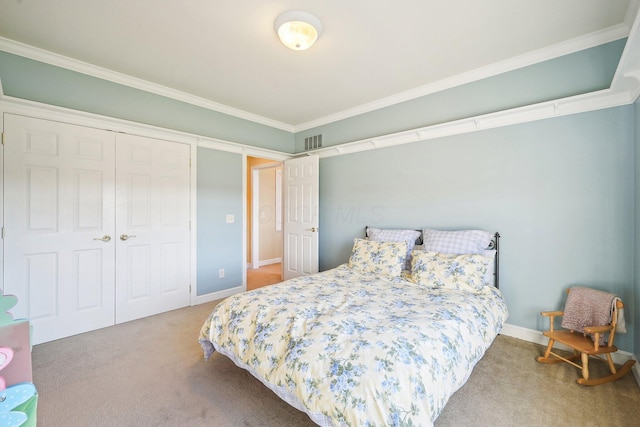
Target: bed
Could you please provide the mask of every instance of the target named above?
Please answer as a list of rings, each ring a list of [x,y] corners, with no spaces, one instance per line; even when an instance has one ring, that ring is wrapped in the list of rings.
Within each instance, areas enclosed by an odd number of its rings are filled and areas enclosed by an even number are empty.
[[[319,426],[433,425],[451,395],[465,383],[474,367],[499,333],[509,313],[498,286],[498,232],[494,235],[478,230],[441,231],[427,229],[423,231],[367,228],[366,238],[356,238],[348,262],[333,269],[232,296],[219,303],[202,326],[199,340],[207,360],[215,350],[232,359],[236,365],[248,371],[289,404],[306,413]]]

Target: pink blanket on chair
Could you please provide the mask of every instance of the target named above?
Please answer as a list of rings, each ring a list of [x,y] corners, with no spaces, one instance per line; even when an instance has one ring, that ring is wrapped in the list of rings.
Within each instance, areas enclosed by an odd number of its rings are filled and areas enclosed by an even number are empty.
[[[617,296],[611,293],[582,287],[572,287],[569,292],[565,306],[564,313],[561,325],[564,328],[584,333],[584,327],[591,326],[604,326],[610,324],[612,319],[612,308]]]

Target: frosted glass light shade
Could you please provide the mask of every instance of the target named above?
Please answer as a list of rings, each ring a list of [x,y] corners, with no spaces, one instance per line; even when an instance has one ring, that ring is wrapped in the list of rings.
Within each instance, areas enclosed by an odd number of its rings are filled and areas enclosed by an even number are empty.
[[[313,45],[322,32],[322,25],[319,19],[310,13],[299,11],[290,11],[282,14],[275,20],[274,27],[282,43],[289,48],[295,50],[303,50],[307,49]]]

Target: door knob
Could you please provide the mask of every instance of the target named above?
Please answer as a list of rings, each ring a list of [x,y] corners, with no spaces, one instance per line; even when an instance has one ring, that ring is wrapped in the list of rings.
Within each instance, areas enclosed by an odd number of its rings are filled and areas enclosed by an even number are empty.
[[[121,234],[120,236],[120,240],[125,241],[131,238],[137,237],[134,235]]]
[[[100,240],[104,242],[108,242],[112,239],[111,238],[109,235],[105,235],[102,237],[92,239],[95,240]]]
[[[319,230],[319,228],[317,227],[313,227],[309,229],[305,229],[308,231],[315,232]]]

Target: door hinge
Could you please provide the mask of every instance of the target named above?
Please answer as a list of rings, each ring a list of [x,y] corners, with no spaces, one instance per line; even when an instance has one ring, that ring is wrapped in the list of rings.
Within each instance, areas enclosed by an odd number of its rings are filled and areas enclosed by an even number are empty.
[[[5,143],[5,134],[3,131],[2,136],[1,140],[2,138],[2,145],[6,144]]]
[[[192,161],[190,156],[189,158],[189,167],[193,166],[192,165]]]
[[[1,238],[4,239],[5,237],[5,229],[3,226],[1,229]]]

